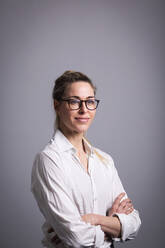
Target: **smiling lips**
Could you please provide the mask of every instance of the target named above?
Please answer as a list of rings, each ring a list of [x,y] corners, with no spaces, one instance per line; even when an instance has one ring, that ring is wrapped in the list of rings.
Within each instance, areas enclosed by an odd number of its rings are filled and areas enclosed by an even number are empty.
[[[88,122],[89,118],[79,117],[75,118],[75,119],[82,123],[84,123]]]

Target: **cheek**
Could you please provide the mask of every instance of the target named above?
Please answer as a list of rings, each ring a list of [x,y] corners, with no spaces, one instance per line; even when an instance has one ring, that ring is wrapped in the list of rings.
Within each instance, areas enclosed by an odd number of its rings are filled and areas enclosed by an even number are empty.
[[[68,122],[74,118],[73,114],[66,109],[64,111],[64,108],[62,112],[60,112],[59,116],[61,120],[61,121],[66,122]]]
[[[96,111],[92,112],[90,114],[91,119],[93,119],[95,117]]]

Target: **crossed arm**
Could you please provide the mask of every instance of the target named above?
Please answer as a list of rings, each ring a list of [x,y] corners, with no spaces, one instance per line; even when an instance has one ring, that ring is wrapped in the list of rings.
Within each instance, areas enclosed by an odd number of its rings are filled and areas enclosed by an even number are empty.
[[[133,210],[134,209],[130,199],[128,198],[127,198],[123,200],[121,199],[124,197],[125,193],[121,193],[115,200],[112,206],[109,210],[106,216],[95,214],[87,214],[82,216],[82,220],[93,225],[100,225],[103,231],[109,234],[113,237],[120,237],[121,235],[121,224],[117,216],[115,216],[115,213],[119,213],[130,214]]]
[[[82,216],[82,220],[87,223],[89,223],[92,225],[100,225],[102,230],[107,234],[114,238],[116,237],[120,237],[121,233],[121,224],[117,216],[115,216],[115,213],[123,213],[128,215],[129,214],[134,210],[131,200],[128,198],[127,198],[123,200],[122,199],[125,195],[124,191],[123,193],[119,194],[117,198],[115,200],[112,206],[108,211],[106,216],[95,214],[86,214]],[[56,234],[51,240],[57,244],[61,242],[61,241]],[[53,228],[52,228],[47,231],[50,233],[54,231]]]
[[[112,165],[112,175],[110,183],[111,193],[109,199],[114,199],[112,205],[108,204],[111,209],[107,212],[108,217],[96,215],[96,211],[93,215],[88,211],[89,215],[81,216],[79,210],[76,205],[74,199],[71,198],[73,192],[71,187],[68,187],[68,175],[65,175],[62,168],[58,164],[53,162],[48,156],[41,152],[36,158],[35,162],[35,166],[33,169],[32,191],[42,213],[47,221],[43,227],[45,237],[43,241],[48,244],[52,243],[56,244],[58,241],[72,247],[76,247],[93,245],[99,247],[103,244],[106,237],[104,233],[109,233],[109,237],[115,238],[116,236],[121,238],[116,240],[123,240],[132,239],[135,237],[140,226],[140,219],[136,210],[128,214],[131,209],[128,205],[130,202],[123,199],[124,194],[120,195],[118,194],[124,191],[116,170]],[[87,225],[86,222],[91,222],[92,224]],[[91,216],[94,222],[90,221]],[[61,240],[61,241],[56,237],[58,236]],[[106,209],[108,211],[108,205]],[[103,212],[103,215],[107,213]],[[115,216],[118,216],[118,220]]]

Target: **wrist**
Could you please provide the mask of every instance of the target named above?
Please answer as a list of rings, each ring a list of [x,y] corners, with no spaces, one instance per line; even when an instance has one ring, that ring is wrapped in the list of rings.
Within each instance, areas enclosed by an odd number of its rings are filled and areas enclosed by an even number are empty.
[[[93,219],[93,224],[96,225],[101,225],[101,217],[103,216],[96,214],[94,214]]]
[[[106,220],[106,216],[100,215],[98,215],[97,218],[97,225],[104,225]]]

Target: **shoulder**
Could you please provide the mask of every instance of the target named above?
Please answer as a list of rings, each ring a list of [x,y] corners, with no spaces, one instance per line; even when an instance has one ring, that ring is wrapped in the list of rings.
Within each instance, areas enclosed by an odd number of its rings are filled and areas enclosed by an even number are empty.
[[[37,169],[39,173],[40,172],[44,173],[43,172],[51,169],[55,170],[56,168],[60,168],[61,166],[61,158],[60,154],[58,150],[59,149],[55,147],[54,142],[53,144],[51,140],[45,147],[44,149],[37,153],[34,159],[33,166],[33,171]]]
[[[31,176],[33,186],[34,185],[42,182],[46,185],[49,185],[52,181],[54,182],[62,179],[64,182],[65,175],[64,171],[60,158],[57,153],[54,152],[54,154],[49,151],[49,149],[47,152],[47,149],[44,149],[44,150],[36,154],[33,164]]]

